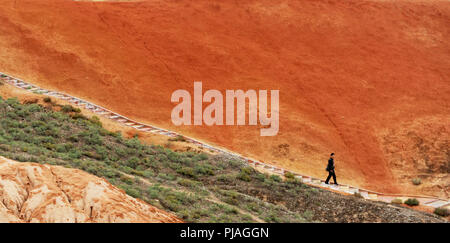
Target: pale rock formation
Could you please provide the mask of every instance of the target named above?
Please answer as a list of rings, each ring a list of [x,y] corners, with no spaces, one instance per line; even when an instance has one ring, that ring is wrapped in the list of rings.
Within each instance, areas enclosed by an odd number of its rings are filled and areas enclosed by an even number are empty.
[[[34,163],[17,162],[0,156],[0,222],[181,222],[181,220],[167,212],[158,209],[140,200],[127,195],[124,191],[115,187],[105,180],[80,170],[67,168],[59,166],[45,165]]]

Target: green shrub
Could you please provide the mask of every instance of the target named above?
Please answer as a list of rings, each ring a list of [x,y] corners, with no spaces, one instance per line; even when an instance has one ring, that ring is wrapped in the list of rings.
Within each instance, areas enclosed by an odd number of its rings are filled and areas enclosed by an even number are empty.
[[[189,205],[193,204],[196,200],[196,198],[192,197],[188,194],[183,192],[177,192],[170,189],[165,189],[167,190],[162,190],[162,194],[161,191],[158,197],[160,201],[161,205],[175,212],[177,212]]]
[[[141,194],[139,190],[135,189],[136,188],[127,187],[125,190],[126,193],[131,196],[135,198],[141,198]]]
[[[115,178],[121,175],[117,172],[111,169],[107,168],[103,174],[105,177],[110,178]]]
[[[212,165],[206,164],[202,164],[195,166],[195,170],[196,174],[207,175],[214,175],[215,173],[215,169]]]
[[[275,213],[277,212],[269,212],[269,214],[263,219],[267,222],[272,223],[281,223],[281,221],[277,214]]]
[[[158,178],[162,179],[166,181],[172,181],[176,179],[176,176],[172,174],[171,174],[162,173],[158,175]]]
[[[154,185],[149,187],[147,191],[148,194],[150,198],[156,199],[157,198],[161,195],[164,193],[162,193],[163,189],[160,185],[156,184]]]
[[[288,180],[287,182],[293,185],[305,186],[305,184],[303,184],[303,182],[299,179],[296,178],[292,179],[288,179]]]
[[[219,181],[226,183],[230,183],[234,181],[235,177],[231,174],[222,174],[218,176],[217,179]]]
[[[209,216],[209,212],[205,210],[200,209],[196,209],[194,210],[189,211],[187,210],[183,210],[179,213],[184,220],[189,221],[197,220],[203,217]]]
[[[56,147],[56,145],[51,143],[46,143],[42,144],[42,146],[49,150],[54,150]]]
[[[182,185],[183,186],[193,188],[200,184],[200,183],[195,181],[184,178],[183,178],[179,180],[178,179],[178,184]]]
[[[248,166],[246,167],[242,167],[240,171],[243,173],[248,174],[246,175],[250,175],[254,173],[255,171],[252,167]]]
[[[250,182],[252,179],[253,178],[249,175],[241,171],[236,177],[236,178],[246,182]]]
[[[237,178],[243,181],[250,182],[252,179],[251,175],[255,172],[253,168],[248,166],[246,167],[242,167],[240,170],[239,175],[238,173]]]
[[[137,176],[144,177],[144,172],[142,171],[136,170],[134,170],[130,173]]]
[[[120,178],[121,181],[129,185],[133,184],[133,182],[134,182],[132,178],[129,177],[124,175],[121,175]]]
[[[443,217],[446,217],[450,215],[450,210],[445,208],[436,208],[434,211],[435,214]]]
[[[253,212],[260,213],[261,211],[261,206],[259,205],[255,202],[251,202],[247,204],[247,208],[248,210]]]
[[[76,114],[72,114],[70,117],[73,119],[80,119],[85,120],[88,118],[83,115],[79,113],[74,113]]]
[[[302,216],[307,220],[310,221],[312,220],[314,216],[314,212],[308,209],[306,210],[305,210]]]
[[[142,147],[142,145],[138,138],[134,137],[131,139],[129,139],[125,141],[125,145],[130,148],[139,149],[143,148]]]
[[[147,170],[143,171],[143,176],[147,178],[151,178],[155,176],[154,172],[150,170]]]
[[[75,149],[76,150],[71,150],[69,153],[69,158],[72,159],[78,159],[82,157],[82,152]]]
[[[51,103],[52,101],[50,97],[46,97],[42,100],[46,103]]]
[[[194,169],[189,167],[183,167],[175,171],[178,173],[182,175],[194,178],[198,177],[197,176],[195,173]]]
[[[287,172],[286,171],[284,175],[286,179],[294,179],[295,177],[296,176],[292,173],[288,171]]]
[[[178,135],[174,138],[169,138],[169,141],[176,141],[185,142],[186,141],[185,137],[181,136],[182,135]]]
[[[237,214],[239,213],[237,209],[234,207],[226,205],[224,205],[225,213],[232,214]]]
[[[422,182],[420,178],[413,178],[412,181],[413,185],[420,185]]]
[[[259,173],[256,175],[256,179],[260,181],[260,182],[264,182],[266,178],[267,178],[269,177],[265,174]]]
[[[99,118],[100,117],[94,116],[92,116],[89,120],[95,125],[100,126],[98,127],[102,127],[102,124]]]
[[[220,192],[224,197],[224,202],[225,202],[232,205],[238,205],[242,198],[240,194],[236,191],[232,190],[221,190]]]
[[[70,105],[64,105],[61,107],[61,111],[67,113],[73,112],[78,113],[82,112],[81,111],[79,108],[76,108]]]
[[[139,159],[136,157],[130,157],[132,158],[128,159],[125,165],[131,168],[136,169],[136,167],[137,167],[139,163]]]
[[[199,160],[204,160],[208,159],[208,155],[204,153],[199,154],[197,157]]]
[[[274,175],[274,174],[269,177],[272,181],[278,182],[281,182],[282,180],[282,178],[280,176],[276,175]]]
[[[407,199],[404,203],[410,206],[415,206],[419,205],[419,201],[415,198],[411,198]]]

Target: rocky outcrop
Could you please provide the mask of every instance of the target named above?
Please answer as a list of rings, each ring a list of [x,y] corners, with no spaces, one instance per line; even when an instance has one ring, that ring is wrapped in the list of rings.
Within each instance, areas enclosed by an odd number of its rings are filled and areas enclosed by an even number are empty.
[[[140,200],[130,197],[123,191],[113,186],[105,180],[76,169],[72,169],[56,166],[33,163],[23,163],[0,157],[0,222],[182,222],[177,217],[156,208]]]

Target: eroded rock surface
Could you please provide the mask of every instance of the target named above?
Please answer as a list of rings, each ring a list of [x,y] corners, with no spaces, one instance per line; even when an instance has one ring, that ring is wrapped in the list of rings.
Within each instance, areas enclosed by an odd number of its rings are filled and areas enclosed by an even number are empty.
[[[34,163],[23,163],[0,157],[0,222],[182,222],[177,217],[156,208],[140,200],[130,197],[123,191],[113,186],[105,180],[76,169],[71,169],[58,166],[45,165]]]

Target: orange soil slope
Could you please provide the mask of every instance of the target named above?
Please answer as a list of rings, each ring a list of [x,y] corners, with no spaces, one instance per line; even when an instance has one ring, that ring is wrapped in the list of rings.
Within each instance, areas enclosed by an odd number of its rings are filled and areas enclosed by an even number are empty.
[[[324,167],[329,153],[336,152],[338,178],[343,182],[386,192],[402,192],[430,194],[448,197],[449,190],[450,58],[450,2],[330,0],[326,1],[251,0],[243,1],[175,1],[161,0],[126,3],[80,2],[65,0],[2,0],[0,4],[0,70],[49,88],[57,89],[94,102],[132,118],[177,131],[274,164],[319,177],[325,177]],[[203,89],[280,89],[280,133],[273,137],[259,137],[259,127],[251,126],[176,127],[171,123],[170,112],[174,105],[169,99],[175,89],[192,90],[195,80],[203,81]],[[411,186],[411,177],[423,177],[424,185],[417,187]]]

